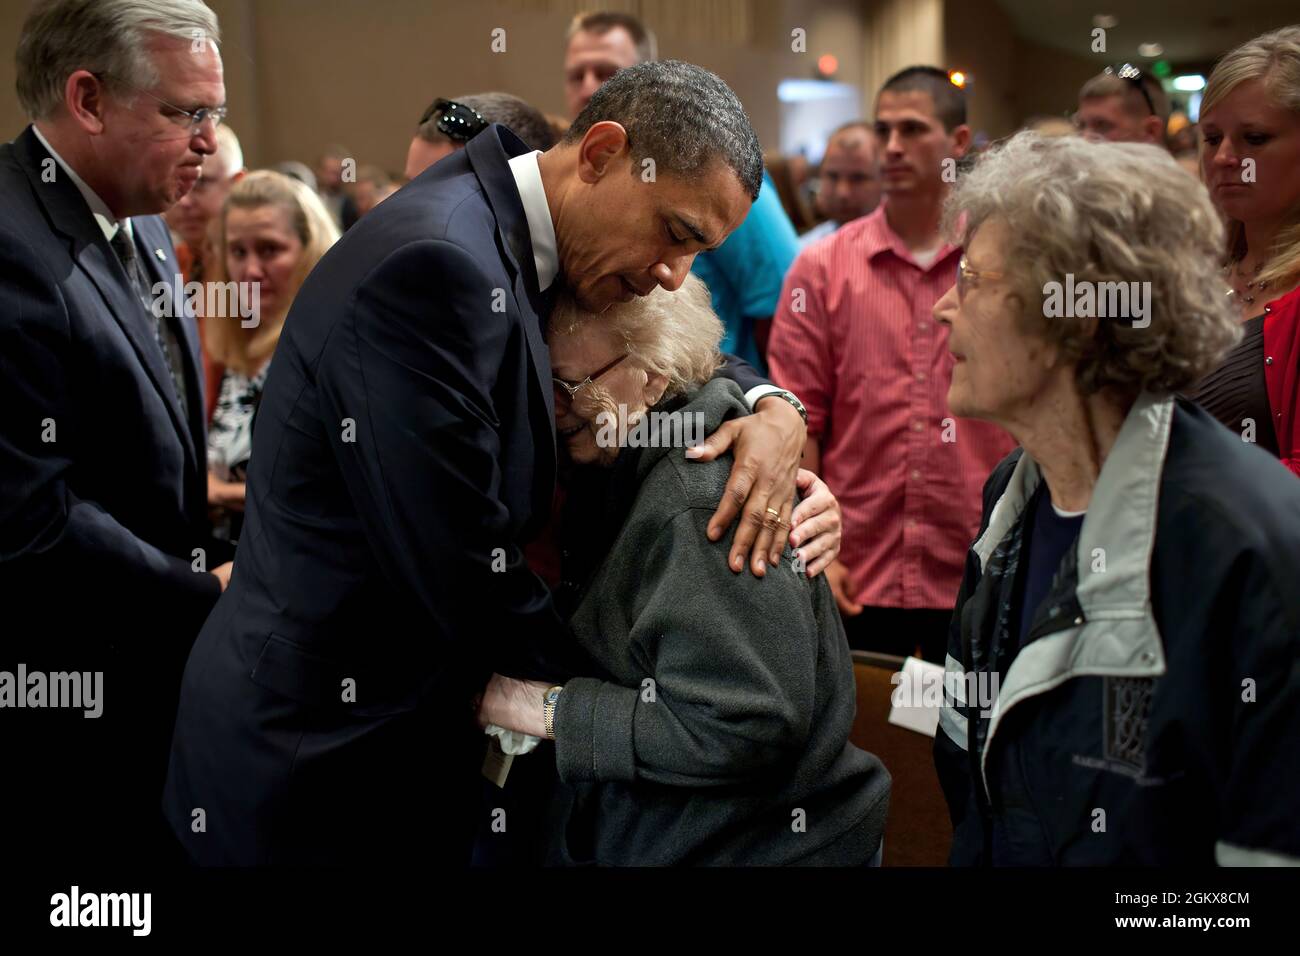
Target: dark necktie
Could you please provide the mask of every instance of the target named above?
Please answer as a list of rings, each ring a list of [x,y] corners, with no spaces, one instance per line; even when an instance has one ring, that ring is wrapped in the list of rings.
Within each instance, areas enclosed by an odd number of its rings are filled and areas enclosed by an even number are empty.
[[[153,294],[137,255],[135,247],[124,224],[120,224],[110,243],[122,264],[143,307],[153,325],[156,341],[172,381],[175,397],[179,402],[184,418],[188,422],[188,405],[184,383],[184,374],[180,359],[180,346],[173,329],[164,317],[156,315],[152,307]]]

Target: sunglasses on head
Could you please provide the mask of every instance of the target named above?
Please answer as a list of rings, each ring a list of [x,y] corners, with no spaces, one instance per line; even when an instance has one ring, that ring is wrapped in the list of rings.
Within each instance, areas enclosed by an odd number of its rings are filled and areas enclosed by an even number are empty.
[[[1116,76],[1121,79],[1134,85],[1145,101],[1151,115],[1158,115],[1144,79],[1145,75],[1141,69],[1130,63],[1125,63],[1118,66],[1109,66],[1105,68],[1104,73]]]
[[[436,128],[446,136],[459,142],[467,142],[488,127],[489,123],[480,113],[468,106],[445,98],[439,98],[432,103],[422,116],[418,125],[422,126],[438,113]]]

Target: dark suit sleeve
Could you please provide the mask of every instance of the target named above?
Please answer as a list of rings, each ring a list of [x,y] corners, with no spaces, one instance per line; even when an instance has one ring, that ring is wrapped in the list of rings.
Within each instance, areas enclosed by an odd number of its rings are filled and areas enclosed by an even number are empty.
[[[162,612],[170,608],[192,610],[201,620],[221,592],[215,576],[192,571],[191,562],[168,554],[135,536],[95,501],[86,500],[75,494],[72,455],[77,442],[77,416],[68,398],[76,392],[69,378],[71,358],[70,326],[65,303],[55,281],[15,237],[0,233],[0,429],[0,564],[13,567],[33,561],[71,581],[94,579],[95,586],[110,590],[127,604],[145,601]]]
[[[564,673],[551,671],[538,659],[568,645],[567,630],[553,607],[548,589],[529,569],[510,532],[510,517],[499,495],[505,467],[497,425],[528,413],[526,408],[498,406],[493,389],[512,336],[523,336],[518,323],[492,310],[494,289],[472,256],[452,243],[430,240],[405,245],[379,264],[359,286],[346,318],[328,342],[318,367],[322,417],[377,560],[397,587],[412,594],[437,623],[438,633],[455,638],[449,653],[468,656],[476,663],[515,676],[551,679]],[[354,441],[344,440],[343,421],[355,422]]]
[[[753,367],[743,360],[731,354],[723,354],[725,364],[716,374],[736,382],[744,393],[759,385],[772,384],[769,380],[761,376]]]

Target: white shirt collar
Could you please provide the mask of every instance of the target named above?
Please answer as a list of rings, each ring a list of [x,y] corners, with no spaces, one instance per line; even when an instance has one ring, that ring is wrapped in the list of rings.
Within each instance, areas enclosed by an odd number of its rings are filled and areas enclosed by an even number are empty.
[[[128,237],[133,239],[133,232],[129,218],[119,221],[114,218],[110,209],[103,201],[66,162],[51,145],[34,123],[32,129],[38,139],[58,165],[68,176],[83,197],[107,240],[111,242],[120,227],[126,227]]]
[[[556,236],[537,160],[542,151],[538,150],[511,158],[508,162],[518,190],[525,214],[533,249],[535,266],[539,284],[539,291],[545,291],[554,281],[559,268]]]

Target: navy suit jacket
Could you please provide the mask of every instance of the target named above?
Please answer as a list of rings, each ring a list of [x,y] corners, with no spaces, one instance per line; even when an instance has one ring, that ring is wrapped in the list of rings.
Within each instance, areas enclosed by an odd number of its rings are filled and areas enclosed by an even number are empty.
[[[201,549],[207,569],[225,558],[222,545],[211,540],[206,511],[205,433],[196,323],[191,316],[172,320],[181,344],[190,416],[177,403],[149,315],[78,189],[29,129],[0,150],[0,544],[0,604],[6,619],[0,650],[0,670],[103,671],[104,705],[99,719],[37,711],[13,712],[24,724],[21,743],[38,765],[19,787],[4,787],[6,801],[16,801],[19,817],[51,824],[52,833],[36,823],[25,831],[35,839],[73,839],[82,850],[118,836],[139,846],[139,831],[120,814],[150,812],[162,830],[157,808],[180,674],[193,639],[220,592],[214,576],[194,571],[194,549]],[[175,286],[176,260],[167,229],[157,215],[132,218],[138,256],[151,282],[162,282],[177,314],[184,298]],[[90,816],[84,835],[57,818],[74,787]]]
[[[204,863],[341,862],[400,857],[464,865],[476,822],[483,737],[470,702],[493,670],[552,680],[570,677],[581,658],[543,583],[529,569],[518,546],[545,523],[551,506],[555,471],[554,397],[543,321],[550,303],[538,288],[527,221],[507,160],[527,148],[505,127],[492,126],[458,153],[436,164],[358,222],[320,262],[294,300],[269,373],[254,435],[245,520],[232,582],[203,629],[186,668],[165,801],[175,831],[195,858]],[[206,812],[206,832],[193,832],[193,809]]]

